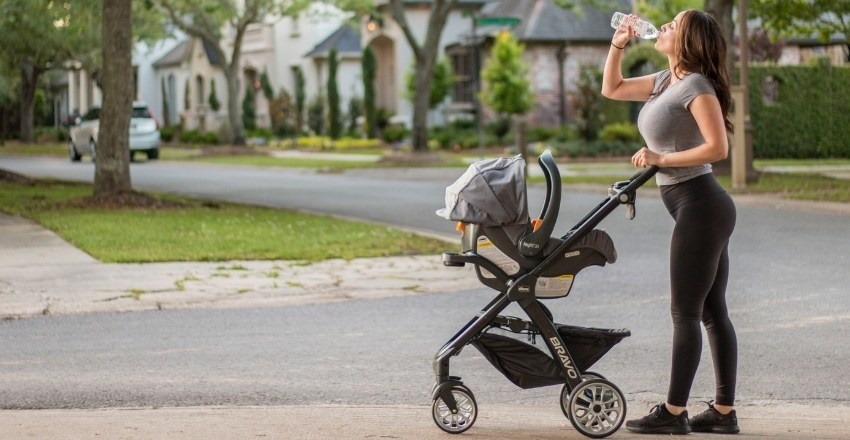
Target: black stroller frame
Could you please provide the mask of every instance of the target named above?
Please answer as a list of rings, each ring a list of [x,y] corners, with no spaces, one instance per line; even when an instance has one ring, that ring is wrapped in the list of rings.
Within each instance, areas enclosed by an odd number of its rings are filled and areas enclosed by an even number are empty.
[[[626,218],[634,219],[636,191],[657,173],[658,167],[649,167],[635,174],[628,180],[616,182],[609,188],[608,196],[558,240],[550,238],[560,209],[561,187],[560,174],[551,154],[547,151],[537,158],[546,179],[547,188],[546,197],[541,215],[543,225],[522,237],[516,245],[520,258],[526,257],[535,264],[530,269],[509,275],[495,263],[472,250],[466,249],[461,253],[443,253],[442,258],[444,265],[461,267],[470,264],[474,265],[481,281],[499,292],[485,307],[437,351],[433,363],[436,380],[432,393],[434,422],[443,430],[450,433],[461,433],[470,428],[477,417],[477,403],[471,391],[459,377],[450,374],[450,358],[459,354],[466,345],[472,344],[481,350],[490,361],[516,384],[524,388],[562,383],[561,409],[578,431],[591,438],[603,438],[617,431],[625,418],[625,398],[617,387],[599,374],[587,371],[588,367],[624,337],[629,335],[628,330],[585,329],[555,323],[551,313],[541,302],[535,292],[539,278],[552,275],[553,268],[561,264],[573,249],[586,243],[589,234],[603,234],[610,244],[613,257],[606,262],[616,260],[616,252],[606,233],[593,229],[620,205],[627,205]],[[527,335],[530,341],[540,334],[551,356],[550,369],[555,375],[542,380],[531,379],[528,384],[514,379],[481,348],[482,337],[493,327]],[[583,354],[571,349],[571,334],[576,332],[608,339],[592,353]],[[528,316],[529,320],[499,315],[510,304],[516,302]],[[606,261],[597,259],[583,262],[574,272],[589,265],[604,265]],[[475,234],[477,225],[465,225],[464,234]],[[482,269],[492,275],[485,280],[481,275]]]

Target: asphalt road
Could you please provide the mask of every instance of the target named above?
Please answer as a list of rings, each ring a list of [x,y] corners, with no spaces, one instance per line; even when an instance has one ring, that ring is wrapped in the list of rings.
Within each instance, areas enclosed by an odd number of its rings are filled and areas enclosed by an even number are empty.
[[[432,381],[431,358],[441,344],[491,298],[487,289],[424,296],[283,308],[173,311],[48,317],[0,322],[0,408],[75,408],[149,406],[311,404],[427,404]],[[850,251],[846,216],[738,205],[738,226],[731,247],[732,277],[729,288],[730,311],[737,327],[740,346],[739,398],[742,404],[765,401],[849,404],[850,386],[845,376],[850,358],[850,340],[845,336],[850,310],[846,273]],[[623,341],[594,367],[623,389],[630,401],[657,401],[666,385],[670,337],[666,273],[667,243],[672,223],[650,187],[640,192],[637,220],[627,223],[618,210],[602,224],[618,246],[619,262],[604,268],[590,268],[580,274],[570,297],[547,302],[560,322],[597,327],[630,328],[634,336]],[[157,162],[132,165],[135,188],[326,212],[369,219],[449,235],[452,226],[432,213],[443,204],[443,190],[461,171],[453,170],[445,176],[401,175],[386,173],[315,174],[311,172]],[[453,362],[453,373],[462,375],[481,403],[557,403],[555,388],[520,391],[503,378],[471,347]],[[56,159],[1,158],[0,167],[35,176],[88,180],[94,174],[91,164],[72,164]],[[565,229],[601,200],[604,194],[575,192],[564,196],[561,222]],[[704,359],[691,399],[711,398],[712,376],[705,346]],[[532,213],[542,198],[542,187],[531,187]]]

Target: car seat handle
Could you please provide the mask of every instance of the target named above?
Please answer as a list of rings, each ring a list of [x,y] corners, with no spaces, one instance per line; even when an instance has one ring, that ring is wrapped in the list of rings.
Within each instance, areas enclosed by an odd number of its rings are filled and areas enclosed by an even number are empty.
[[[543,222],[540,226],[524,236],[519,240],[518,249],[523,256],[529,257],[533,257],[541,253],[550,238],[555,226],[560,209],[561,193],[561,180],[559,170],[550,150],[545,150],[538,158],[538,162],[545,176],[547,188],[544,202],[539,219]]]

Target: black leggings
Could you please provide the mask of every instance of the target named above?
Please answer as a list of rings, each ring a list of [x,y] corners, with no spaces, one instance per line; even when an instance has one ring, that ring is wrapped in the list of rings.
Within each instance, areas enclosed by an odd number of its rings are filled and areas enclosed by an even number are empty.
[[[720,405],[734,405],[737,363],[737,341],[734,328],[729,318],[725,298],[729,267],[728,242],[735,226],[736,212],[732,199],[718,183],[711,173],[678,184],[661,186],[662,200],[675,221],[670,253],[671,309],[673,332],[672,367],[667,402],[676,406],[686,406],[691,387],[699,364],[702,348],[701,321],[706,329],[714,365],[716,388],[715,402]]]

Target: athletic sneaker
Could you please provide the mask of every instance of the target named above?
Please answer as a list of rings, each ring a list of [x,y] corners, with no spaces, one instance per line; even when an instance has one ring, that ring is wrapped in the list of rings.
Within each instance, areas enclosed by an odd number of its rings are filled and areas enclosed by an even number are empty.
[[[735,434],[739,432],[739,427],[737,422],[736,411],[732,410],[730,413],[725,415],[718,412],[712,402],[706,402],[710,408],[692,418],[688,421],[693,432],[706,432],[726,434]]]
[[[677,416],[671,414],[666,408],[665,404],[661,403],[653,408],[648,415],[640,419],[626,421],[626,428],[633,433],[650,434],[672,434],[681,435],[690,433],[691,429],[688,422],[688,413],[685,411]]]

